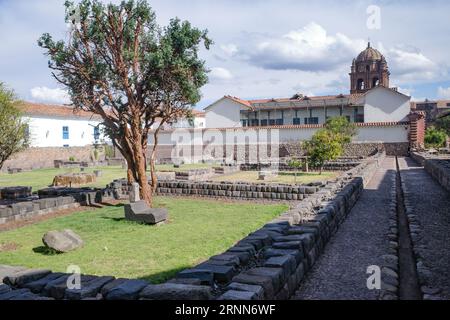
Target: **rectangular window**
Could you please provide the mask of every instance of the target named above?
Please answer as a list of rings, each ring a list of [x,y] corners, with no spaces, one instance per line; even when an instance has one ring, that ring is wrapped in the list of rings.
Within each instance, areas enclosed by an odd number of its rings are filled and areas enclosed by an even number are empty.
[[[94,140],[98,140],[100,137],[100,131],[98,127],[94,127]]]
[[[293,118],[293,124],[296,125],[300,125],[301,123],[301,119],[299,118]]]
[[[258,120],[259,119],[252,119],[251,122],[251,126],[258,126],[259,125]]]
[[[318,117],[311,117],[309,118],[305,118],[304,121],[305,124],[318,124]]]
[[[63,139],[67,140],[68,138],[69,140],[69,128],[68,126],[64,126],[62,127],[63,135]]]
[[[247,127],[247,120],[241,120],[242,125],[243,127]]]
[[[267,126],[268,124],[268,120],[266,119],[262,119],[261,122],[261,126]]]
[[[277,124],[275,125],[283,125],[284,123],[284,119],[280,118],[282,119],[276,119],[275,123]]]
[[[363,123],[364,121],[364,115],[362,114],[359,114],[355,115],[355,122],[358,123]]]
[[[269,125],[271,125],[271,126],[276,124],[276,123],[275,119],[270,119],[269,121]]]

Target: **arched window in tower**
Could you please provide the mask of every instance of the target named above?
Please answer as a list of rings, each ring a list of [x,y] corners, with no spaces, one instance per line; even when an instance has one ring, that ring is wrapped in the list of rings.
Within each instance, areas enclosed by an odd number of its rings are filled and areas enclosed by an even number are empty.
[[[374,77],[372,80],[372,87],[375,87],[379,85],[380,83],[379,79],[378,77]]]
[[[364,90],[365,88],[365,84],[363,79],[358,79],[357,84],[357,90]]]

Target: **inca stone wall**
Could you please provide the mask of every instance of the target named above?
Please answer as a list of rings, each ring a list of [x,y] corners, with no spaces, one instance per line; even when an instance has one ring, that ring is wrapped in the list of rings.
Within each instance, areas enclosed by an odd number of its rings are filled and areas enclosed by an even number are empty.
[[[11,159],[7,160],[3,166],[2,171],[5,171],[9,168],[35,169],[42,168],[50,168],[54,167],[54,160],[63,160],[67,161],[71,157],[75,158],[78,161],[85,161],[89,162],[92,161],[91,157],[93,150],[93,146],[87,146],[83,147],[55,147],[29,148],[11,157]]]
[[[450,192],[450,157],[446,158],[447,159],[437,157],[426,153],[412,152],[411,155],[412,158],[421,165],[425,167],[423,168],[443,187]]]
[[[385,154],[381,154],[351,170],[334,182],[327,183],[321,189],[300,202],[293,208],[243,239],[223,253],[215,256],[193,268],[181,271],[176,277],[163,284],[151,284],[143,280],[133,279],[118,279],[108,276],[99,276],[81,275],[81,289],[69,289],[66,284],[70,274],[53,273],[49,270],[25,270],[24,268],[0,267],[0,274],[4,284],[0,286],[0,299],[87,299],[126,300],[141,299],[164,300],[172,299],[177,300],[233,300],[288,299],[311,268],[331,237],[335,233],[358,198],[364,186],[374,173]]]

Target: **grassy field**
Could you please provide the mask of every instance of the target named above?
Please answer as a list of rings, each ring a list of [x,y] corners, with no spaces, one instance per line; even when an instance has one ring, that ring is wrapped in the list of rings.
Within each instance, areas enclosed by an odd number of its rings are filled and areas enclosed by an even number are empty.
[[[215,254],[221,253],[247,234],[257,229],[287,209],[287,205],[275,205],[244,203],[226,203],[218,201],[186,199],[178,199],[158,197],[154,206],[165,207],[169,210],[170,222],[160,227],[143,225],[123,220],[124,212],[122,205],[107,207],[92,211],[81,212],[48,220],[11,231],[0,232],[0,264],[17,265],[36,268],[48,268],[54,271],[65,271],[68,266],[72,264],[80,266],[82,273],[100,275],[113,275],[117,277],[143,278],[155,283],[164,281],[174,276],[178,271],[193,266]],[[83,248],[68,253],[51,255],[43,253],[43,245],[41,239],[44,233],[51,230],[60,230],[70,228],[81,236],[85,243]]]
[[[53,179],[56,175],[66,173],[79,172],[79,169],[59,169],[51,168],[49,169],[39,169],[31,171],[14,174],[0,173],[0,187],[13,186],[32,186],[34,191],[47,187],[52,183]],[[95,187],[104,187],[109,183],[115,179],[126,177],[126,170],[119,166],[106,166],[104,167],[86,168],[85,172],[90,173],[94,170],[102,170],[102,176],[98,178],[96,182],[91,184],[87,184],[86,186]],[[176,171],[211,167],[213,164],[185,164],[178,168],[174,168],[173,165],[156,165],[158,171]]]
[[[316,181],[323,181],[333,179],[340,173],[336,172],[323,172],[320,174],[317,172],[311,172],[307,173],[303,172],[297,172],[297,177],[295,177],[293,172],[285,173],[280,173],[279,175],[268,180],[258,180],[258,171],[240,171],[232,174],[222,176],[214,177],[213,180],[218,181],[231,181],[238,182],[236,181],[251,182],[272,182],[276,183],[297,184],[304,184]]]

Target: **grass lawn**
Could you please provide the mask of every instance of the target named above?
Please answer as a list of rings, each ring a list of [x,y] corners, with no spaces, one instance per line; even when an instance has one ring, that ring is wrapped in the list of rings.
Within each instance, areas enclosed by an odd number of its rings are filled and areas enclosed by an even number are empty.
[[[274,177],[268,180],[258,180],[258,171],[240,171],[232,174],[216,177],[214,177],[213,180],[218,181],[229,181],[258,182],[272,182],[276,183],[297,184],[303,184],[310,183],[316,181],[321,181],[333,179],[339,175],[339,172],[325,172],[325,171],[320,174],[317,172],[311,172],[307,173],[303,172],[297,172],[297,177],[295,177],[293,172],[280,173],[277,177]]]
[[[59,169],[53,168],[48,169],[39,169],[31,171],[14,174],[0,173],[0,187],[13,186],[32,186],[34,191],[48,187],[52,182],[55,175],[72,172],[76,173],[81,171],[76,168]],[[126,170],[119,166],[103,166],[105,167],[86,168],[85,172],[90,173],[94,170],[102,170],[102,176],[98,178],[96,182],[91,184],[87,184],[86,186],[95,187],[104,187],[115,179],[126,177]],[[173,165],[157,165],[156,167],[158,171],[179,171],[192,169],[205,168],[213,166],[212,164],[185,164],[178,168],[174,168]]]
[[[80,266],[82,274],[113,275],[117,277],[143,278],[155,283],[162,282],[174,276],[178,271],[193,266],[215,254],[221,253],[247,234],[257,229],[287,209],[287,205],[274,205],[246,203],[225,203],[219,201],[157,197],[155,206],[168,208],[170,219],[168,224],[159,227],[143,225],[123,220],[124,212],[122,205],[106,207],[97,210],[81,212],[48,220],[11,231],[0,232],[0,248],[11,248],[0,252],[0,264],[15,265],[37,268],[48,268],[54,271],[65,271],[68,266],[72,264]],[[69,253],[49,255],[42,253],[43,245],[41,239],[44,233],[51,230],[71,229],[85,240],[85,247]]]

